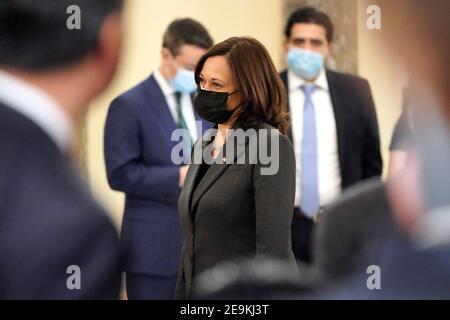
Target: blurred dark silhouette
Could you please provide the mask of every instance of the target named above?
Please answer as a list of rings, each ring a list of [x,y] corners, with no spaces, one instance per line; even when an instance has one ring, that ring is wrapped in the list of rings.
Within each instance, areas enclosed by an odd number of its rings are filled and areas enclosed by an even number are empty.
[[[230,261],[224,262],[217,265],[213,268],[199,275],[194,282],[193,291],[191,298],[195,300],[210,299],[223,299],[227,300],[238,299],[287,299],[297,297],[303,290],[307,290],[309,287],[303,287],[299,280],[299,274],[297,269],[292,267],[292,265],[284,261],[262,256],[253,259]]]
[[[0,5],[0,237],[0,299],[118,299],[120,284],[118,235],[112,223],[103,210],[94,200],[86,185],[80,178],[73,160],[75,128],[80,124],[91,100],[105,89],[113,77],[118,62],[122,39],[121,0],[40,0],[1,0]],[[66,26],[67,8],[75,4],[82,10],[81,30],[70,31]]]

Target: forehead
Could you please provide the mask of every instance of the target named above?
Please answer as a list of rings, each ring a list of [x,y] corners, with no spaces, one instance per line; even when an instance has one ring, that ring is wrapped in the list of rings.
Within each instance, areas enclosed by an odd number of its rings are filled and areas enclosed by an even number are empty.
[[[179,49],[177,57],[181,59],[188,63],[194,63],[196,64],[201,57],[201,56],[205,54],[207,50],[194,45],[187,44],[183,44]]]
[[[202,69],[201,73],[205,78],[210,79],[218,79],[228,83],[232,78],[232,74],[227,58],[224,56],[214,56],[208,58],[205,62]]]
[[[315,38],[326,39],[326,31],[325,27],[322,26],[314,23],[296,23],[292,26],[291,33],[291,39],[298,38],[310,38],[308,39]]]

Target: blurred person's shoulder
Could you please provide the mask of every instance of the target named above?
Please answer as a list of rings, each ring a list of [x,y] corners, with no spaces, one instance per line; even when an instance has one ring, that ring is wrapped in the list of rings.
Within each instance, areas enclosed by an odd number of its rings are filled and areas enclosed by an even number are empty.
[[[339,72],[327,69],[327,79],[332,97],[335,95],[339,96],[341,100],[347,102],[340,105],[344,105],[357,113],[351,115],[353,116],[360,115],[370,115],[374,106],[372,93],[370,85],[367,79],[352,74]],[[359,109],[362,113],[358,111]]]
[[[388,198],[386,184],[378,177],[374,177],[360,182],[346,189],[338,199],[328,205],[326,209],[326,213],[330,213],[333,218],[337,213],[338,217],[347,216],[354,222],[357,220],[362,220],[366,221],[370,217],[384,219],[388,218],[391,214],[391,210]]]
[[[327,76],[329,81],[337,81],[360,85],[363,85],[368,84],[368,80],[364,78],[357,75],[352,74],[345,72],[341,72],[330,69],[327,69],[326,72],[327,72]]]
[[[146,95],[151,95],[151,94],[155,87],[153,82],[154,80],[152,74],[146,78],[132,87],[128,89],[114,98],[111,103],[111,108],[125,107],[130,108],[134,108],[138,107],[142,105],[151,103],[151,99],[143,99],[142,97]]]

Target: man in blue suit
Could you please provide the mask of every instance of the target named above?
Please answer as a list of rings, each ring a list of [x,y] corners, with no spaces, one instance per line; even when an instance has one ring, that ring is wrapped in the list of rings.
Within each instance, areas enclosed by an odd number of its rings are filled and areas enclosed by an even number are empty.
[[[187,18],[173,21],[168,27],[164,35],[161,54],[162,60],[160,67],[147,79],[118,97],[111,103],[105,127],[105,157],[108,180],[112,189],[124,192],[126,196],[121,242],[125,258],[126,286],[129,299],[173,299],[182,244],[182,237],[177,207],[180,191],[187,169],[187,165],[181,165],[172,159],[173,148],[180,143],[184,144],[185,150],[190,150],[194,141],[201,137],[203,131],[212,126],[207,124],[197,125],[198,118],[193,109],[192,94],[196,89],[193,71],[199,59],[213,43],[206,29],[197,21]],[[172,141],[172,133],[177,129],[182,129],[186,133],[181,141]],[[189,158],[188,152],[184,152],[183,157]]]

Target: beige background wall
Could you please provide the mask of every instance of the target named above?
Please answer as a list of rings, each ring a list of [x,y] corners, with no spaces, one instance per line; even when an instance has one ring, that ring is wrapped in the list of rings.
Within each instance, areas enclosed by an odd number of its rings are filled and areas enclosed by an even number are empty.
[[[394,126],[400,114],[402,105],[402,96],[403,88],[407,82],[406,78],[406,74],[402,66],[402,62],[392,58],[392,55],[388,49],[386,40],[389,30],[383,29],[383,7],[380,7],[381,11],[382,30],[369,30],[366,25],[367,18],[368,16],[366,12],[368,6],[374,3],[374,1],[368,0],[358,0],[358,31],[358,71],[359,75],[367,79],[371,86],[376,106],[382,147],[382,153],[384,161],[384,173],[386,173],[389,159],[389,154],[388,150]]]
[[[284,20],[282,19],[286,0],[229,0],[225,1],[211,0],[166,0],[162,1],[144,0],[129,0],[126,7],[127,31],[122,61],[117,76],[112,86],[105,94],[95,101],[87,118],[85,131],[86,141],[85,156],[88,176],[93,192],[111,214],[117,226],[121,223],[124,195],[110,190],[106,178],[103,154],[103,130],[107,111],[110,101],[116,96],[149,76],[152,70],[158,66],[163,32],[168,24],[175,18],[190,17],[197,19],[207,27],[216,42],[235,35],[250,35],[261,41],[268,49],[277,67],[281,68],[284,64],[284,57],[282,48]],[[387,149],[394,124],[398,116],[401,102],[402,72],[396,67],[396,63],[389,60],[382,45],[384,31],[369,31],[366,27],[366,9],[369,4],[368,0],[358,0],[357,15],[357,39],[357,65],[360,75],[370,80],[377,107],[385,162],[387,162]],[[354,7],[354,1],[347,2]],[[355,29],[354,24],[347,24]]]

